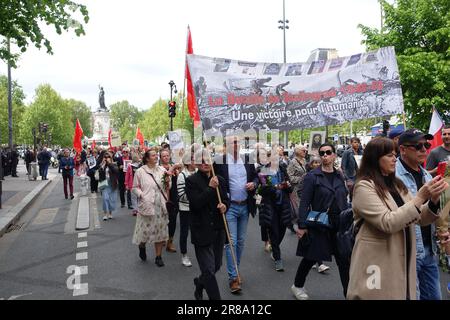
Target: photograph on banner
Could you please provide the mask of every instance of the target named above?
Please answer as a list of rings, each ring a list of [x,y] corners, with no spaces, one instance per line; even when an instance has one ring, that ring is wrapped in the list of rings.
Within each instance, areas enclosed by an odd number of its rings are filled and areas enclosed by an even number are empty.
[[[96,160],[94,156],[91,156],[87,158],[87,162],[89,169],[91,169],[95,167],[96,165]]]
[[[128,165],[132,163],[132,160],[123,160],[123,172],[127,172],[128,166]]]
[[[135,147],[139,147],[140,146],[140,142],[139,139],[134,139],[133,142],[133,146]]]
[[[120,147],[121,145],[121,141],[120,134],[117,132],[112,132],[111,135],[111,146],[114,147]]]
[[[302,62],[285,64],[279,63],[256,62],[243,66],[242,62],[235,60],[202,56],[190,54],[187,58],[201,120],[206,126],[205,130],[219,131],[223,134],[230,129],[244,128],[291,130],[337,124],[355,120],[401,114],[404,110],[402,93],[399,74],[394,47],[384,47],[366,54],[360,53],[327,61],[313,61],[309,63]],[[251,68],[252,72],[246,71],[242,68]]]
[[[184,151],[185,144],[183,138],[183,134],[182,130],[178,130],[176,131],[170,131],[168,132],[169,142],[170,148],[172,152],[172,162],[177,163],[181,162]]]
[[[310,136],[308,152],[312,155],[318,155],[319,148],[321,144],[325,143],[326,133],[326,131],[311,131]]]

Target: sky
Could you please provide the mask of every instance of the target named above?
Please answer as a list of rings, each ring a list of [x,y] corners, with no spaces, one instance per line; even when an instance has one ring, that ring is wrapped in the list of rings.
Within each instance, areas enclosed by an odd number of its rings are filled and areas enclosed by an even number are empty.
[[[283,19],[283,0],[178,0],[160,1],[138,0],[74,0],[88,6],[90,21],[85,27],[86,35],[78,37],[72,32],[58,35],[50,28],[44,25],[45,32],[52,44],[54,55],[47,54],[45,49],[38,50],[32,45],[20,58],[17,69],[12,69],[12,77],[24,89],[27,104],[32,101],[37,87],[41,84],[48,83],[64,98],[84,101],[94,112],[98,107],[99,84],[104,87],[106,106],[125,99],[141,110],[149,109],[158,98],[168,99],[170,95],[169,81],[173,79],[179,91],[183,90],[187,26],[191,29],[194,53],[200,55],[260,62],[283,62],[283,31],[278,28],[278,21]],[[380,6],[378,0],[285,0],[285,10],[289,28],[286,32],[286,62],[305,62],[311,51],[317,48],[336,48],[340,56],[346,56],[366,51],[361,42],[363,38],[357,24],[380,28]],[[8,67],[0,60],[0,74],[6,75]]]

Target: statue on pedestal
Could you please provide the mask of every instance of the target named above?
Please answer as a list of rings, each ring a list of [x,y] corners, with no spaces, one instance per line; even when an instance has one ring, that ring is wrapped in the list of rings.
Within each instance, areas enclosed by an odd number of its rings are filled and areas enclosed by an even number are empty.
[[[108,111],[108,110],[105,104],[105,100],[103,87],[99,86],[100,87],[99,98],[99,102],[100,106],[99,111]]]

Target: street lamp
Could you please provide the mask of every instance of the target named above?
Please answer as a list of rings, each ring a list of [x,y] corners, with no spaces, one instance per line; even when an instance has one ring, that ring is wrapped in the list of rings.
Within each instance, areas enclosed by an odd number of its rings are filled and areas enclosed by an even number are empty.
[[[283,41],[284,63],[286,63],[286,29],[289,29],[289,26],[287,25],[289,22],[289,20],[286,20],[285,15],[285,0],[283,0],[283,19],[278,21],[279,24],[281,24],[277,27],[282,30],[283,30]],[[284,136],[284,142],[285,148],[288,148],[288,137],[289,131],[286,130]]]
[[[169,80],[171,81],[168,83],[170,87],[170,96],[169,107],[170,127],[170,131],[173,131],[173,119],[176,115],[176,103],[177,102],[173,101],[173,93],[176,94],[177,94],[177,90],[176,85],[173,80]]]
[[[283,39],[284,57],[284,63],[286,63],[286,29],[289,29],[289,26],[287,25],[289,22],[289,20],[286,20],[285,17],[285,0],[283,0],[283,20],[279,20],[278,23],[281,24],[277,27],[282,30],[283,30]]]

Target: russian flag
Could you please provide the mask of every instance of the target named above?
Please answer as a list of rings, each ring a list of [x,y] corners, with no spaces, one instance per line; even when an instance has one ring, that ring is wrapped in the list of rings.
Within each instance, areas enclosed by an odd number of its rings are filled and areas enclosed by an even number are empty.
[[[427,151],[429,152],[435,148],[442,145],[443,144],[442,135],[442,129],[444,125],[444,123],[436,109],[433,108],[433,112],[430,125],[429,132],[434,137],[432,141],[430,141],[431,145],[431,148]]]

